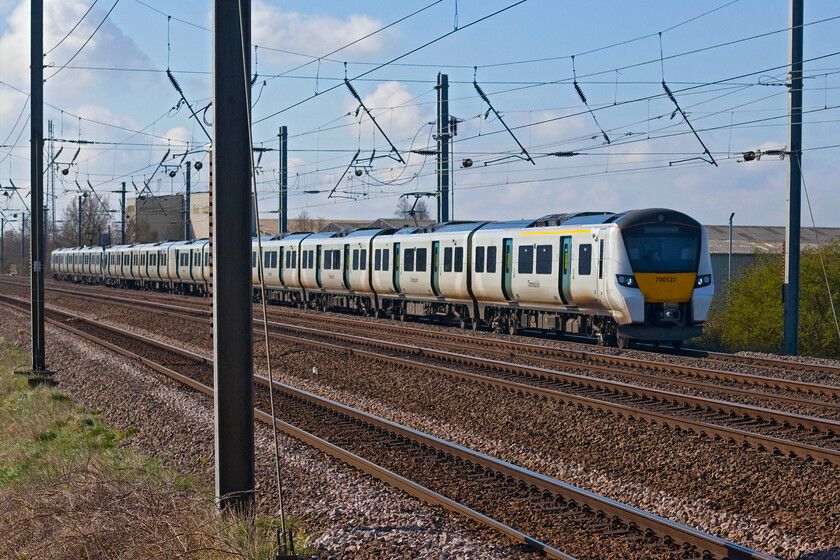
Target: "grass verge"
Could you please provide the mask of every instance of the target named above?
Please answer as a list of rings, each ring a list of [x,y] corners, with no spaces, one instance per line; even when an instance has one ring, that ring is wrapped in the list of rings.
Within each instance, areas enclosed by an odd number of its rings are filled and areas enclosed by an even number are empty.
[[[228,558],[265,559],[274,558],[273,537],[275,527],[271,518],[252,520],[245,516],[216,515],[213,492],[199,482],[119,445],[136,430],[121,431],[103,423],[98,416],[72,403],[70,398],[55,389],[29,387],[25,378],[12,373],[15,367],[28,363],[26,355],[0,337],[0,557],[22,560],[49,559],[121,558],[216,559]]]

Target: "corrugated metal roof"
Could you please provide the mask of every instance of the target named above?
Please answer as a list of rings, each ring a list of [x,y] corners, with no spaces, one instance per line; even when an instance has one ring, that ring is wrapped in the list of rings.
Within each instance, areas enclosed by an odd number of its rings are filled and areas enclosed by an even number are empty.
[[[781,253],[785,237],[785,227],[779,226],[737,226],[733,227],[733,254],[750,254],[757,251]],[[840,239],[840,228],[815,228],[808,228],[802,227],[800,237],[801,249],[816,247],[817,239],[822,243],[834,241]],[[729,225],[724,225],[705,225],[709,240],[710,253],[729,253]]]

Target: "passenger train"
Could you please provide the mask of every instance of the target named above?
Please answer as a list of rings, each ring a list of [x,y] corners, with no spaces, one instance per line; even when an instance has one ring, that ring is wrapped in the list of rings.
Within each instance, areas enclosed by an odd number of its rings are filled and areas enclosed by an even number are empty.
[[[700,335],[714,291],[707,235],[702,225],[682,212],[664,209],[645,209],[619,213],[593,212],[549,215],[537,220],[498,222],[452,222],[398,229],[359,229],[345,233],[291,233],[262,240],[262,255],[254,238],[251,261],[255,298],[259,299],[259,275],[263,273],[267,300],[319,310],[340,309],[399,319],[418,317],[458,321],[462,328],[486,326],[511,333],[523,328],[578,334],[597,338],[602,343],[625,347],[632,341],[668,342],[678,348],[685,339]],[[50,255],[54,279],[181,293],[207,294],[211,291],[212,261],[210,242],[206,239],[122,246],[57,249]]]

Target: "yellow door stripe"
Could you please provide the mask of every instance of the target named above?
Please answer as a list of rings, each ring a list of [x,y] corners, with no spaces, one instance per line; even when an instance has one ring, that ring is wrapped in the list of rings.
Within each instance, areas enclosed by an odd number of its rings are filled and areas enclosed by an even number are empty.
[[[561,234],[565,235],[579,233],[587,233],[592,230],[586,229],[584,230],[564,230],[542,231],[537,231],[521,232],[520,235],[540,235]]]

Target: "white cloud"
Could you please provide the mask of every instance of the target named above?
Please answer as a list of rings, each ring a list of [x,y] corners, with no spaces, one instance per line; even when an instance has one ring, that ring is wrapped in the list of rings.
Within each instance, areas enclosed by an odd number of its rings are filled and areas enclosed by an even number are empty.
[[[252,42],[258,45],[316,56],[321,56],[372,33],[382,26],[380,21],[365,15],[350,15],[344,20],[323,16],[306,15],[295,12],[284,12],[259,0],[252,4]],[[341,56],[354,55],[369,55],[381,51],[394,35],[391,31],[385,31],[368,38],[341,51]],[[302,57],[266,50],[260,52],[261,62],[265,56],[271,62],[307,62]]]

